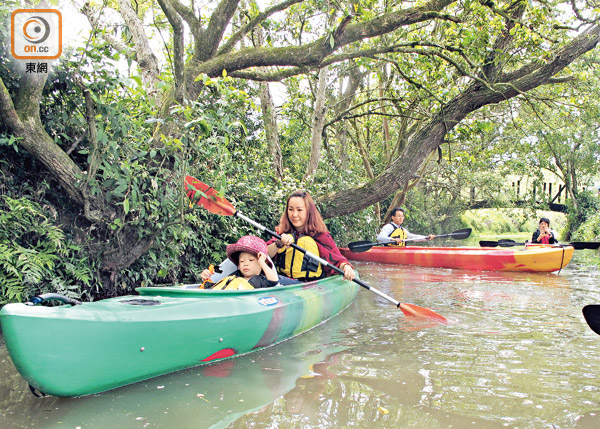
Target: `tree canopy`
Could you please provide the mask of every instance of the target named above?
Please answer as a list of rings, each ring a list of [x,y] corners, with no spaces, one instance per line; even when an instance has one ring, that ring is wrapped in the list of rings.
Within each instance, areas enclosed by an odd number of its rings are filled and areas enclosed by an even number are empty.
[[[264,194],[263,210],[254,209],[272,225],[278,216],[277,200],[298,185],[313,188],[325,219],[347,216],[383,202],[398,201],[426,174],[426,166],[437,158],[450,166],[471,150],[460,143],[495,106],[546,116],[547,99],[563,97],[550,88],[583,78],[588,71],[580,59],[597,46],[600,34],[594,5],[581,1],[465,1],[441,0],[405,2],[292,0],[264,3],[225,0],[200,4],[170,0],[135,2],[122,0],[76,5],[93,30],[86,41],[65,54],[49,73],[23,73],[17,60],[11,60],[5,29],[0,78],[0,131],[13,159],[40,165],[63,194],[54,196],[54,204],[76,231],[86,231],[105,283],[115,284],[115,278],[142,257],[183,237],[173,225],[192,222],[180,187],[185,173],[197,174],[225,190],[229,179],[236,182],[236,194],[242,204]],[[566,136],[537,132],[538,139],[557,152]],[[6,19],[17,3],[9,2],[0,9]],[[573,176],[566,164],[558,165],[565,180]],[[186,249],[178,248],[172,257],[179,258]],[[487,121],[496,129],[507,126]],[[578,116],[585,124],[586,113]]]

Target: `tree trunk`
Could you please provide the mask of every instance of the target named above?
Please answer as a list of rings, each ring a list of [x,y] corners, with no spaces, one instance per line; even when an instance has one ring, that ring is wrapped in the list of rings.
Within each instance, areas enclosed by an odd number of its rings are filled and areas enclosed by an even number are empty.
[[[268,83],[262,82],[259,85],[262,112],[263,114],[263,121],[265,129],[265,135],[269,152],[271,156],[272,165],[277,178],[282,179],[283,177],[283,160],[281,148],[279,141],[278,129],[274,103],[272,97]]]
[[[312,128],[311,151],[310,158],[304,178],[305,181],[310,181],[316,172],[317,170],[320,159],[322,140],[326,114],[326,109],[325,105],[327,84],[328,67],[324,67],[320,69],[318,76],[318,82],[312,121]]]
[[[279,137],[276,113],[270,88],[268,82],[259,82],[259,94],[261,102],[261,106],[265,131],[265,135],[269,152],[271,156],[271,160],[275,174],[278,179],[283,179],[283,160]],[[259,47],[264,45],[264,30],[259,25],[255,32],[256,42]]]
[[[126,23],[130,33],[134,40],[136,48],[136,55],[144,83],[147,87],[147,93],[156,94],[157,87],[160,82],[158,76],[160,72],[158,61],[152,50],[148,39],[144,31],[143,24],[133,8],[130,0],[118,0],[120,13]]]
[[[334,116],[338,118],[342,117],[343,113],[348,110],[352,104],[361,82],[363,76],[358,67],[352,67],[348,76],[348,81],[345,88],[343,88],[344,79],[340,79],[340,88],[339,93],[341,94],[340,99],[335,105],[334,112]],[[338,156],[340,160],[340,165],[342,169],[347,169],[348,157],[346,147],[349,137],[349,133],[348,129],[350,125],[345,120],[341,120],[336,123],[338,142]]]

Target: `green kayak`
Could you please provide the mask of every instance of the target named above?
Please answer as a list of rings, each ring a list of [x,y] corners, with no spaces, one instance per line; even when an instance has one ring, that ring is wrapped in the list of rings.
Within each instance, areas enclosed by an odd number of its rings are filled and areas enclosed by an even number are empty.
[[[358,291],[358,284],[344,280],[340,275],[308,283],[242,291],[215,291],[198,289],[197,285],[174,287],[153,287],[137,288],[139,294],[74,305],[47,306],[19,304],[8,304],[0,312],[2,330],[8,351],[17,369],[33,388],[50,395],[68,397],[94,394],[182,369],[244,354],[276,344],[310,329],[337,314],[352,302]]]

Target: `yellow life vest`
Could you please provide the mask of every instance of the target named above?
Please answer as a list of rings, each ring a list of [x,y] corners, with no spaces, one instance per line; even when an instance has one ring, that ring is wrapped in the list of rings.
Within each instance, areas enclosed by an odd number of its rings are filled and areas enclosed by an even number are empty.
[[[389,237],[393,239],[399,238],[403,240],[407,239],[407,233],[405,229],[401,227],[397,227],[390,235]],[[388,246],[404,247],[406,245],[404,241],[403,241],[398,244],[394,243],[395,244],[391,244]]]
[[[279,273],[292,278],[300,280],[308,280],[317,279],[322,276],[323,271],[320,263],[308,257],[303,253],[291,247],[287,248],[284,247],[278,250],[277,265],[277,269]],[[309,236],[302,236],[297,241],[297,245],[314,255],[320,257],[319,251],[315,240]]]
[[[218,281],[211,289],[216,290],[244,290],[255,289],[244,277],[240,277],[233,275],[229,275]]]

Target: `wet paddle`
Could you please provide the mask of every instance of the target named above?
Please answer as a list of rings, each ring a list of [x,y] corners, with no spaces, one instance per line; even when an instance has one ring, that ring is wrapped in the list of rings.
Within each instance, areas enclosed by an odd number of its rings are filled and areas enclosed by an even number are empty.
[[[600,305],[587,305],[583,307],[582,311],[585,319],[590,328],[597,334],[600,335]]]
[[[349,249],[354,253],[359,253],[364,252],[375,246],[383,246],[389,244],[395,244],[395,241],[381,242],[357,241],[348,244]],[[471,227],[452,232],[447,234],[437,235],[434,237],[435,239],[439,238],[450,237],[454,239],[465,239],[469,237],[472,231]],[[419,238],[401,240],[405,242],[412,241],[423,241],[428,237],[424,235],[424,238]]]
[[[528,243],[519,243],[514,240],[506,239],[501,239],[497,241],[479,241],[480,247],[505,247],[522,246]],[[600,242],[571,242],[567,244],[559,244],[555,247],[573,246],[576,250],[588,249],[592,249],[592,250],[600,248]]]
[[[281,239],[280,235],[242,214],[238,211],[224,198],[218,195],[215,189],[190,176],[186,176],[185,181],[185,188],[186,194],[192,202],[206,209],[216,215],[235,216],[246,221],[260,230],[268,233],[274,237]],[[442,323],[447,323],[447,319],[441,315],[429,309],[412,304],[402,303],[382,292],[355,278],[353,281],[366,289],[371,291],[395,305],[407,316],[412,316],[430,318]],[[292,247],[333,270],[339,274],[343,275],[343,270],[331,264],[325,260],[309,252],[293,243]],[[195,195],[198,190],[199,196]]]

